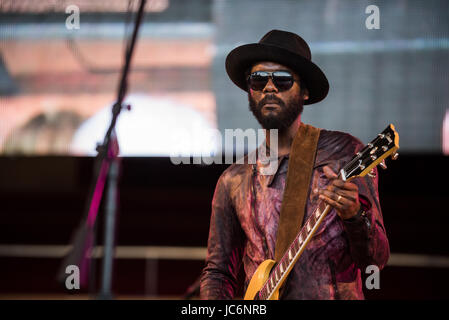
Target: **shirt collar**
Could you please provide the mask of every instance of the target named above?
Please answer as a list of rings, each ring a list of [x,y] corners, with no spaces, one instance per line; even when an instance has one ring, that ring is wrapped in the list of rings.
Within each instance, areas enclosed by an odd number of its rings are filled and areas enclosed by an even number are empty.
[[[265,186],[270,186],[274,180],[277,175],[281,174],[286,172],[288,168],[288,164],[289,154],[285,154],[277,157],[277,161],[276,162],[277,166],[274,174],[264,174],[266,175],[261,174],[264,165],[261,163],[260,158],[261,155],[266,155],[265,150],[265,141],[253,152],[257,152],[257,159],[256,164],[258,175],[265,178],[259,179],[260,183],[267,185]]]

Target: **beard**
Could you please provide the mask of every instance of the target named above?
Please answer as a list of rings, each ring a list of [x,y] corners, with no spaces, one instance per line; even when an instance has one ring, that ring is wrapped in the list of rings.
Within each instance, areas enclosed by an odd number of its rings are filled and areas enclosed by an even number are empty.
[[[256,103],[252,96],[248,93],[249,104],[249,108],[257,120],[263,128],[268,130],[273,129],[277,129],[281,132],[286,131],[293,123],[302,112],[303,108],[304,101],[298,96],[294,97],[285,103],[279,98],[274,95],[267,95],[258,103]],[[266,115],[262,114],[262,107],[267,103],[277,103],[280,107],[280,112],[276,114],[272,114]]]

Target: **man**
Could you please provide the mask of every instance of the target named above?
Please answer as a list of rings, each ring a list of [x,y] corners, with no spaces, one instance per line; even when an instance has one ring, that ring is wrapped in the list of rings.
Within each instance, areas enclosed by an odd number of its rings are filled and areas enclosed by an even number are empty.
[[[231,51],[226,60],[226,70],[231,80],[248,93],[250,109],[266,132],[266,148],[270,150],[269,129],[278,129],[278,166],[276,172],[270,175],[260,174],[263,164],[259,160],[255,166],[248,163],[231,165],[220,177],[214,194],[206,263],[201,279],[201,299],[230,299],[235,297],[238,272],[242,261],[245,273],[245,290],[256,269],[264,260],[282,256],[283,252],[277,252],[278,241],[295,221],[281,221],[290,199],[286,199],[287,177],[302,173],[303,167],[289,168],[293,155],[292,146],[296,136],[305,126],[301,121],[301,114],[304,104],[312,104],[323,100],[328,93],[329,85],[324,73],[312,61],[309,47],[303,39],[294,33],[272,30],[257,43],[241,46]],[[348,181],[338,179],[336,173],[363,147],[359,140],[346,133],[324,130],[318,130],[316,148],[312,157],[310,182],[306,181],[304,222],[313,212],[320,200],[333,206],[304,252],[294,266],[281,291],[280,299],[363,299],[361,275],[368,265],[376,265],[381,270],[389,258],[389,246],[383,223],[377,189],[377,170],[372,175]]]

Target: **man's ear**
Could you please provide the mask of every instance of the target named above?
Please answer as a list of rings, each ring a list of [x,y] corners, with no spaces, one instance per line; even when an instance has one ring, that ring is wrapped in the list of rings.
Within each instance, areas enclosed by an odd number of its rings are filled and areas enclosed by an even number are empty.
[[[302,91],[301,93],[303,97],[303,100],[308,100],[309,98],[309,92],[307,88],[304,88],[300,91]]]

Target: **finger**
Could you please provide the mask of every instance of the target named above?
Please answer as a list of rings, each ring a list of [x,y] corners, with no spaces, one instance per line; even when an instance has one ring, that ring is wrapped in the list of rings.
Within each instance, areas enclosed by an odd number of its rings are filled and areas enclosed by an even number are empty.
[[[323,194],[320,194],[319,198],[327,203],[333,207],[340,210],[343,208],[342,204],[341,204],[333,199]]]
[[[339,179],[336,179],[331,183],[335,186],[341,189],[343,189],[355,191],[357,190],[358,192],[358,188],[357,185],[351,182],[344,181]]]
[[[352,204],[353,200],[346,197],[338,193],[331,192],[327,190],[323,190],[323,191],[321,194],[333,200],[343,206],[349,206]]]
[[[336,173],[328,166],[324,166],[323,168],[323,172],[329,180],[330,179],[336,179],[338,177]]]
[[[350,182],[346,183],[338,179],[335,179],[328,184],[325,189],[326,189],[333,192],[343,194],[339,191],[345,191],[344,195],[345,194],[356,193],[358,193],[358,187]]]
[[[323,189],[320,190],[327,190],[334,193],[337,189],[340,189],[336,186],[331,182],[332,183],[330,183]]]
[[[333,182],[334,185],[341,188],[342,187],[346,184],[346,182],[342,180],[338,179],[335,179]]]
[[[351,201],[356,202],[358,198],[358,192],[353,191],[349,190],[340,189],[336,189],[335,192],[338,195],[340,195],[345,198]]]

